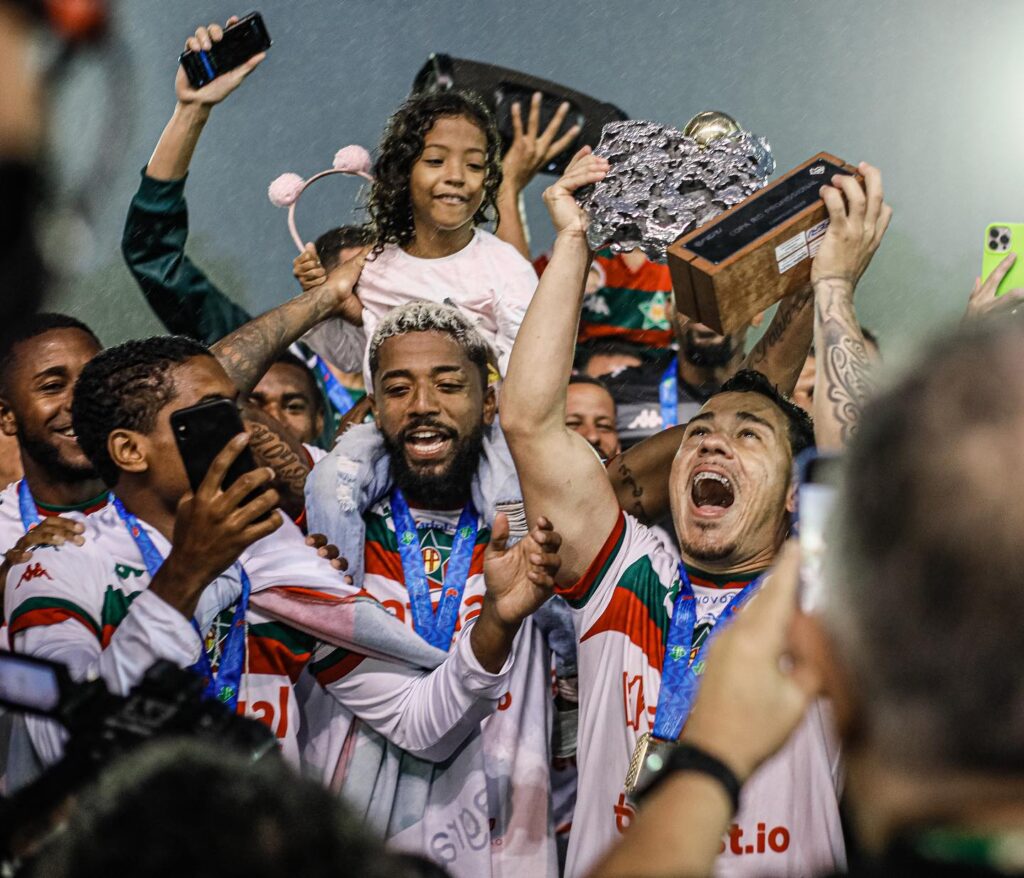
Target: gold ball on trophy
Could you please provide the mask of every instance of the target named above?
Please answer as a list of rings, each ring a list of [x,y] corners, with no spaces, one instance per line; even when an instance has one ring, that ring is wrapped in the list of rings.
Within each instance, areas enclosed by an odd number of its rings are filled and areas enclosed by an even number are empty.
[[[713,141],[723,137],[727,138],[739,134],[742,130],[738,122],[726,113],[719,111],[712,110],[698,113],[691,118],[682,129],[682,133],[695,141],[703,148]]]

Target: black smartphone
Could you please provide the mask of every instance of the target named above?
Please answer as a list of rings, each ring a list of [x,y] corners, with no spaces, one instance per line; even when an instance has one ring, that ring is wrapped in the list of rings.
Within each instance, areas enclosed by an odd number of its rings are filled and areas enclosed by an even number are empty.
[[[231,439],[245,430],[238,409],[233,401],[226,399],[216,399],[174,411],[170,417],[171,427],[193,491],[197,491],[213,461]],[[246,446],[227,470],[221,487],[224,491],[241,476],[257,467],[251,450]]]
[[[179,62],[184,69],[191,85],[197,89],[207,84],[217,77],[241,65],[257,54],[270,48],[272,42],[262,17],[258,12],[251,12],[233,25],[225,29],[221,41],[213,44],[211,50],[196,52],[189,50],[180,55]]]

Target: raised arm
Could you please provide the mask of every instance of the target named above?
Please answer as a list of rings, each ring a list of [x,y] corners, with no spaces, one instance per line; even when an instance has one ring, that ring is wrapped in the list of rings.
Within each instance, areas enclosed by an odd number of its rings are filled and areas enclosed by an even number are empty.
[[[213,345],[211,349],[231,379],[243,394],[249,394],[269,368],[291,345],[312,328],[328,318],[341,315],[341,309],[355,287],[366,258],[365,252],[342,264],[329,275],[326,283],[312,288],[277,307],[250,321]]]
[[[839,450],[848,442],[856,428],[863,405],[874,389],[872,366],[853,303],[856,285],[878,247],[891,219],[893,209],[883,201],[882,177],[878,169],[861,162],[860,170],[864,178],[863,186],[850,176],[835,175],[830,185],[822,186],[822,195],[829,212],[830,225],[811,269],[815,301],[814,336],[817,364],[814,399],[815,434],[818,447],[823,450]]]
[[[792,394],[809,351],[813,336],[814,310],[813,287],[809,287],[792,294],[781,300],[771,323],[763,335],[749,352],[739,369],[751,369],[761,372],[787,396]]]
[[[140,186],[130,205],[122,239],[122,252],[127,265],[156,314],[170,331],[188,335],[212,343],[249,319],[248,313],[225,296],[184,253],[188,232],[188,218],[184,192],[185,178],[197,143],[214,105],[225,99],[260,62],[265,55],[261,54],[198,90],[192,89],[182,69],[178,67],[175,83],[177,105],[143,174]],[[212,23],[208,28],[200,28],[187,40],[186,49],[207,48],[222,38],[222,28]]]
[[[565,426],[566,395],[590,255],[586,240],[587,217],[572,196],[580,186],[598,182],[607,171],[608,163],[585,148],[575,156],[562,178],[546,190],[544,197],[557,233],[552,257],[528,309],[512,351],[500,401],[501,422],[518,471],[529,522],[534,523],[542,516],[557,523],[563,539],[560,584],[577,581],[597,556],[620,513],[618,501],[598,456],[583,438]]]
[[[579,134],[580,128],[576,124],[560,138],[554,139],[569,111],[569,103],[563,103],[541,134],[540,125],[541,93],[533,94],[526,128],[523,127],[521,106],[518,102],[513,104],[511,109],[514,137],[502,161],[503,180],[498,192],[498,206],[499,220],[495,235],[516,248],[526,259],[530,260],[529,234],[521,202],[522,192],[541,167],[565,150]]]

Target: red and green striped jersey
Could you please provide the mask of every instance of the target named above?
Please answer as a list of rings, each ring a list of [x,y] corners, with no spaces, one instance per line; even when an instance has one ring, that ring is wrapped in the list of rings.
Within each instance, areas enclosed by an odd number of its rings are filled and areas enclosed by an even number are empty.
[[[655,535],[630,516],[621,515],[598,555],[580,581],[560,591],[574,612],[579,641],[579,674],[578,793],[566,869],[568,878],[586,874],[632,820],[633,810],[622,789],[629,762],[640,734],[652,731],[660,689],[662,661],[679,580],[676,561]],[[743,803],[729,837],[746,838],[740,851],[727,846],[716,864],[715,875],[817,874],[843,867],[844,851],[837,804],[837,745],[820,705],[814,705],[793,740],[753,775],[744,788]],[[694,571],[690,573],[698,613],[693,645],[699,649],[721,614],[752,577],[714,577]],[[776,827],[775,848],[764,842]]]

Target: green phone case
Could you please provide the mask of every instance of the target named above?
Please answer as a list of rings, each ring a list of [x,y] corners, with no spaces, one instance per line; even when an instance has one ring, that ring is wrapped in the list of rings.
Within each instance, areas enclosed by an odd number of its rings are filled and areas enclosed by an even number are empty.
[[[982,280],[986,280],[1009,252],[1017,253],[1017,260],[1000,283],[996,295],[1001,295],[1011,289],[1024,288],[1024,223],[990,223],[986,229],[983,244]]]

